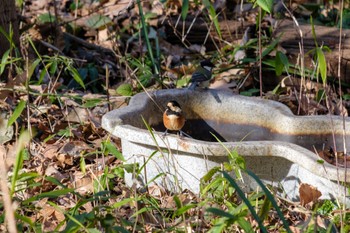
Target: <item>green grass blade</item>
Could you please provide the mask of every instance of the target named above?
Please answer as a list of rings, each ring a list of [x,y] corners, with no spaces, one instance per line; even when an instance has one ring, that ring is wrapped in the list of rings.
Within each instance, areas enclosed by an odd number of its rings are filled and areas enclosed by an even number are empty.
[[[249,200],[246,198],[244,193],[240,188],[236,182],[234,180],[227,172],[223,171],[223,174],[224,176],[235,189],[237,193],[246,205],[251,213],[253,217],[258,223],[259,227],[262,232],[267,233],[267,229],[265,227],[262,223],[262,221],[259,217],[255,211],[253,206],[251,205]]]
[[[284,217],[284,216],[282,212],[278,206],[273,196],[270,192],[258,177],[252,172],[248,170],[247,171],[248,175],[252,177],[257,182],[264,192],[267,197],[270,201],[273,206],[278,214],[285,228],[288,233],[292,233],[289,227],[289,225]]]
[[[220,26],[216,12],[213,6],[209,0],[203,0],[203,3],[207,9],[209,13],[211,19],[218,34],[220,39],[222,38],[222,36]]]
[[[123,206],[127,204],[132,204],[130,203],[136,202],[140,200],[140,198],[136,199],[137,198],[126,198],[118,202],[114,203],[112,207],[114,208],[118,208]]]
[[[159,74],[159,70],[157,64],[159,64],[155,61],[152,49],[148,35],[147,27],[145,19],[142,8],[141,1],[142,0],[137,0],[137,4],[139,9],[140,19],[141,17],[142,30],[144,37],[144,38],[146,42],[147,49],[150,56],[150,58],[152,62],[154,70],[157,75]]]
[[[57,197],[65,195],[69,193],[73,193],[74,191],[74,189],[72,188],[68,188],[64,189],[57,190],[41,193],[30,198],[29,198],[22,202],[22,204],[28,204],[34,201],[37,201],[43,198],[57,198]]]
[[[316,34],[314,25],[313,18],[314,17],[310,16],[310,23],[312,27],[312,35],[315,43],[315,47],[318,48],[319,47],[318,44]]]
[[[182,20],[185,20],[187,16],[189,8],[189,0],[184,0],[182,1],[182,5],[181,14]]]
[[[9,127],[10,126],[16,121],[23,111],[25,109],[26,105],[27,102],[23,100],[21,100],[18,104],[10,118],[9,118],[7,126]]]
[[[174,212],[173,217],[174,218],[182,215],[186,213],[188,210],[193,209],[197,207],[197,204],[188,204],[184,206],[180,208],[179,208]]]
[[[324,85],[327,83],[327,68],[326,59],[323,51],[322,48],[316,48],[317,59],[318,61],[318,67],[317,65],[320,74],[321,74],[322,81]]]
[[[236,220],[237,218],[233,215],[227,212],[220,209],[211,207],[212,208],[207,208],[206,211],[221,217],[225,217],[232,220]]]
[[[28,131],[24,131],[20,136],[17,143],[16,154],[16,159],[13,170],[13,174],[11,180],[11,196],[15,193],[15,189],[19,174],[21,169],[22,169],[24,157],[24,152],[25,154],[24,147],[29,143],[30,139],[30,135]]]
[[[270,210],[272,205],[271,204],[271,200],[270,202],[269,198],[266,197],[265,196],[264,201],[259,213],[259,217],[264,220],[266,220],[264,219],[268,216],[269,210]]]
[[[0,75],[4,72],[5,68],[5,66],[9,57],[9,54],[11,50],[9,48],[3,55],[1,62],[0,69]]]
[[[69,72],[70,72],[73,77],[73,78],[79,85],[85,89],[85,85],[84,82],[81,77],[79,73],[74,67],[70,66],[67,67],[67,68]]]
[[[252,229],[251,223],[243,218],[239,218],[238,217],[237,222],[239,225],[244,231],[245,232],[254,232],[253,227]]]

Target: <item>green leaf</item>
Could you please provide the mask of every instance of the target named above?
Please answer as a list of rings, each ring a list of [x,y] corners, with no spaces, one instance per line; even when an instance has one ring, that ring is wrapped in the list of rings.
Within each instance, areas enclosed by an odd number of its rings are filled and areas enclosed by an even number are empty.
[[[262,52],[262,57],[264,57],[269,54],[270,54],[271,51],[278,45],[280,37],[278,37],[278,38],[274,40],[271,44],[268,45],[266,49]]]
[[[82,7],[84,5],[80,2],[82,1],[75,1],[71,3],[69,7],[70,10],[73,11],[78,9]]]
[[[1,62],[0,71],[0,75],[4,72],[6,64],[7,64],[7,61],[9,57],[10,49],[8,49],[3,55]]]
[[[27,199],[21,203],[25,205],[34,201],[40,200],[40,199],[48,197],[49,198],[56,198],[60,196],[63,196],[69,193],[73,193],[74,191],[74,189],[72,188],[68,188],[64,189],[57,190],[41,193],[37,195]]]
[[[201,182],[207,182],[212,179],[215,174],[217,174],[218,171],[220,171],[220,167],[219,166],[215,166],[217,167],[214,167],[207,172],[201,179]]]
[[[190,209],[196,208],[198,206],[195,204],[188,204],[178,209],[174,212],[173,217],[182,216],[180,215],[184,214]]]
[[[201,194],[204,194],[209,193],[209,194],[213,193],[213,191],[221,189],[221,190],[225,187],[223,187],[226,181],[223,177],[219,177],[219,176],[210,183],[209,184],[202,187],[201,188]]]
[[[68,70],[72,75],[74,79],[79,85],[85,89],[85,86],[83,81],[80,76],[79,72],[74,68],[72,66],[68,66],[67,68]]]
[[[228,180],[231,185],[235,188],[237,193],[242,200],[245,204],[249,210],[253,217],[258,223],[261,232],[267,233],[267,229],[264,226],[261,219],[259,217],[256,212],[254,208],[250,203],[250,202],[246,197],[244,193],[240,188],[233,178],[227,173],[225,172],[223,172],[224,177]]]
[[[19,222],[19,220],[25,223],[26,223],[33,228],[34,228],[34,224],[31,219],[32,218],[27,217],[22,214],[18,214],[17,211],[13,214],[15,214],[16,220],[17,221]]]
[[[81,157],[80,160],[80,168],[83,174],[86,174],[86,165],[84,157]]]
[[[182,203],[178,196],[176,194],[174,197],[174,201],[176,205],[177,208],[181,208],[182,207]]]
[[[124,199],[123,199],[120,201],[113,204],[112,207],[115,208],[115,209],[125,205],[132,204],[132,203],[137,201],[139,199],[133,198],[126,198]]]
[[[81,106],[85,108],[90,108],[95,107],[101,103],[102,101],[102,99],[87,99],[86,102]]]
[[[107,152],[108,152],[112,154],[118,159],[122,161],[126,161],[125,160],[121,152],[120,153],[117,149],[111,142],[107,141],[108,142],[104,142],[103,144],[107,150]]]
[[[63,188],[68,188],[59,181],[55,178],[50,176],[46,176],[45,179],[46,180],[52,183],[57,186],[59,186]]]
[[[272,207],[271,201],[266,197],[265,196],[264,201],[259,213],[259,217],[263,220],[265,220],[268,215],[268,214],[271,209],[271,205]]]
[[[50,68],[50,72],[49,70],[50,74],[50,75],[54,75],[56,72],[58,67],[57,60],[53,59],[52,60]]]
[[[27,102],[23,100],[21,100],[14,111],[10,118],[9,118],[7,126],[9,127],[10,126],[16,121],[23,111],[25,109],[26,105]]]
[[[321,159],[320,159],[316,161],[318,162],[316,163],[323,164],[324,164],[325,161]]]
[[[207,208],[206,211],[214,214],[221,217],[226,217],[226,218],[235,220],[236,218],[235,216],[227,212],[217,208]]]
[[[318,47],[317,39],[315,29],[312,14],[310,17],[310,23],[312,27],[312,34],[315,44],[316,47]]]
[[[95,66],[90,66],[88,69],[88,73],[91,79],[93,80],[97,80],[99,77],[98,71]]]
[[[246,220],[242,217],[241,217],[237,219],[237,222],[240,227],[245,231],[243,232],[254,232],[254,231],[250,222]]]
[[[220,26],[217,15],[215,9],[209,0],[203,0],[203,3],[207,9],[209,13],[211,19],[217,32],[219,36],[219,38],[222,38]]]
[[[39,14],[38,20],[40,24],[51,23],[55,22],[56,21],[56,17],[53,15],[49,13],[44,13],[40,15]]]
[[[277,51],[275,59],[275,67],[276,75],[279,76],[285,71],[289,69],[289,63],[288,59],[286,55],[280,51]]]
[[[95,228],[89,228],[88,227],[87,232],[92,233],[100,233],[102,232]]]
[[[282,212],[274,198],[274,197],[263,183],[258,176],[257,176],[252,172],[248,170],[247,169],[247,174],[253,178],[258,184],[260,186],[271,203],[271,204],[275,209],[285,228],[285,229],[288,233],[292,233],[289,227],[289,225],[284,216]],[[226,178],[226,174],[224,174],[225,176]]]
[[[14,169],[11,181],[11,195],[15,193],[16,184],[18,180],[19,173],[22,169],[23,165],[24,150],[20,150],[19,153],[17,153],[15,162],[14,167]]]
[[[40,62],[41,61],[40,59],[36,59],[30,66],[28,72],[28,77],[31,77],[33,74],[36,68]]]
[[[133,92],[131,84],[125,83],[123,84],[122,84],[118,87],[116,91],[117,93],[118,94],[124,96],[132,96]]]
[[[265,11],[269,13],[271,13],[271,11],[273,4],[273,0],[257,0],[256,3],[259,7],[260,7]]]
[[[25,173],[19,174],[18,176],[18,180],[21,181],[26,181],[33,180],[35,178],[39,177],[39,174],[35,172],[27,172]]]
[[[59,130],[60,131],[56,134],[63,137],[71,137],[72,135],[72,134],[71,130],[67,127],[67,128]]]
[[[78,72],[82,80],[85,80],[87,78],[88,74],[88,69],[86,68],[81,68],[77,70],[79,71]]]
[[[322,48],[316,48],[316,51],[318,63],[318,71],[321,75],[322,81],[324,85],[326,84],[327,80],[327,68],[326,59],[324,54]]]
[[[29,143],[30,139],[30,135],[28,131],[25,131],[21,133],[17,143],[16,150],[16,159],[14,164],[13,173],[11,180],[11,195],[13,195],[15,191],[16,184],[18,180],[19,174],[22,169],[24,157],[26,152],[24,149],[25,146]]]
[[[339,208],[334,201],[330,200],[324,200],[323,204],[316,210],[318,214],[325,215],[331,214],[331,212]]]
[[[182,5],[181,15],[183,20],[185,20],[187,16],[189,8],[189,0],[183,0]]]
[[[248,89],[250,90],[240,92],[241,95],[246,96],[254,96],[259,95],[257,94],[261,91],[259,89],[253,88],[252,89]]]
[[[316,94],[316,101],[319,102],[322,100],[325,100],[326,96],[326,93],[324,89],[319,89]]]
[[[97,14],[89,17],[86,22],[86,26],[93,29],[97,29],[107,25],[108,24],[110,24],[112,22],[110,18],[106,16],[98,14]]]
[[[176,86],[177,88],[181,88],[187,86],[189,82],[191,77],[188,77],[186,78],[177,79],[176,82]]]

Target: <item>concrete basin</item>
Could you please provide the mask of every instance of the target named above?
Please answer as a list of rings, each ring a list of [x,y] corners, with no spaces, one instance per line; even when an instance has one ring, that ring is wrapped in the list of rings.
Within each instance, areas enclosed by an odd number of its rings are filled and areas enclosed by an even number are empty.
[[[199,181],[213,166],[219,166],[222,162],[227,161],[227,150],[215,140],[211,133],[215,134],[229,150],[235,150],[245,158],[247,168],[251,170],[265,182],[282,188],[282,193],[292,200],[299,200],[299,183],[307,183],[316,187],[322,194],[321,198],[339,198],[344,197],[345,189],[343,185],[338,185],[338,181],[348,183],[350,176],[345,169],[326,163],[319,163],[320,158],[314,151],[330,146],[335,146],[338,150],[342,150],[343,145],[349,145],[350,121],[347,117],[345,121],[346,136],[343,138],[343,118],[336,116],[296,116],[283,104],[273,101],[235,95],[226,92],[210,90],[202,91],[192,91],[185,89],[172,89],[138,94],[133,97],[127,107],[109,112],[102,118],[102,127],[116,137],[121,138],[123,154],[128,163],[146,164],[140,174],[126,174],[126,183],[131,185],[137,180],[144,184],[150,181],[160,184],[173,191],[180,191],[184,189],[189,189],[196,193],[199,193]],[[185,137],[181,138],[175,134],[162,136],[165,129],[162,123],[162,112],[169,100],[176,100],[182,107],[187,119],[185,126],[183,130],[194,138]],[[244,177],[247,187],[254,188],[255,182],[248,177]],[[154,138],[146,128],[142,118],[154,129]]]

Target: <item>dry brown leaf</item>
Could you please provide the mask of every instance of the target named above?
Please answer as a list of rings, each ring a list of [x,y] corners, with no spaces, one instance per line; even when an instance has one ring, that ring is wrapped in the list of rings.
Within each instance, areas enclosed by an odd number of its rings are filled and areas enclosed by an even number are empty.
[[[115,0],[113,1],[109,1],[108,3],[104,4],[104,6],[106,10],[105,15],[109,16],[111,18],[127,12],[127,9],[131,4],[130,0]]]
[[[60,149],[61,145],[53,144],[46,146],[45,151],[44,149],[43,155],[44,157],[52,160],[53,159],[58,156],[58,150]]]
[[[49,232],[54,231],[58,224],[62,222],[65,218],[64,214],[59,211],[58,211],[53,207],[47,204],[39,211],[39,214],[44,218],[43,223],[43,231],[45,232]],[[64,225],[60,227],[60,230],[63,230],[65,226],[64,227],[65,223]]]
[[[91,177],[87,176],[84,177],[80,179],[76,180],[75,185],[76,185],[76,189],[75,191],[82,195],[85,195],[93,193],[94,189],[93,185],[93,181]]]
[[[80,107],[73,107],[68,110],[68,113],[66,117],[65,118],[66,121],[71,122],[79,123],[88,121],[89,117],[88,111],[89,111],[88,109]]]
[[[316,220],[317,226],[318,226],[324,229],[326,229],[327,228],[324,217],[322,217],[319,215],[318,214]]]
[[[66,179],[70,177],[69,176],[68,174],[59,172],[55,167],[51,165],[50,167],[49,165],[45,171],[45,175],[47,176],[51,176],[58,180],[58,181],[62,182]]]
[[[344,102],[339,100],[338,102],[337,100],[337,104],[333,107],[335,108],[334,111],[336,115],[344,116],[346,117],[348,116],[348,112],[345,106]]]
[[[161,208],[165,208],[170,209],[176,208],[176,204],[174,200],[174,197],[172,196],[166,196],[162,198],[160,205]]]
[[[237,85],[235,81],[233,81],[229,82],[229,83],[222,79],[218,80],[216,80],[212,83],[211,83],[209,88],[212,89],[227,91],[228,91],[232,92],[235,87],[237,87]]]
[[[83,141],[71,141],[73,142],[68,142],[60,149],[59,153],[64,154],[66,154],[75,157],[79,157],[81,156],[83,152],[87,151],[91,151],[91,148]]]
[[[47,204],[46,205],[45,204],[39,212],[40,215],[45,218],[48,218],[54,213],[55,209],[55,208]]]
[[[301,205],[304,206],[309,203],[317,201],[322,194],[321,193],[317,188],[305,183],[301,183],[299,187],[299,191],[300,201]]]
[[[83,206],[83,207],[88,214],[90,212],[93,211],[93,209],[92,202],[86,202]]]
[[[290,231],[291,229],[292,233],[301,233],[301,232],[300,228],[294,226],[290,226]]]
[[[155,198],[160,199],[166,195],[166,190],[162,187],[157,185],[153,185],[148,188],[148,190],[149,194]]]
[[[67,154],[58,154],[57,159],[57,165],[63,168],[67,167],[65,166],[68,165],[73,165],[73,157]]]

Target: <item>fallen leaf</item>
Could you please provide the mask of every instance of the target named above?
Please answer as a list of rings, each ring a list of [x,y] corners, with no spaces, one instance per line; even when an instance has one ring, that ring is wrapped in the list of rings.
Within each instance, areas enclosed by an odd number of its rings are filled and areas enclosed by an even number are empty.
[[[300,201],[301,205],[304,206],[309,203],[317,201],[322,194],[321,193],[317,188],[305,183],[301,183],[299,187],[299,191]]]

